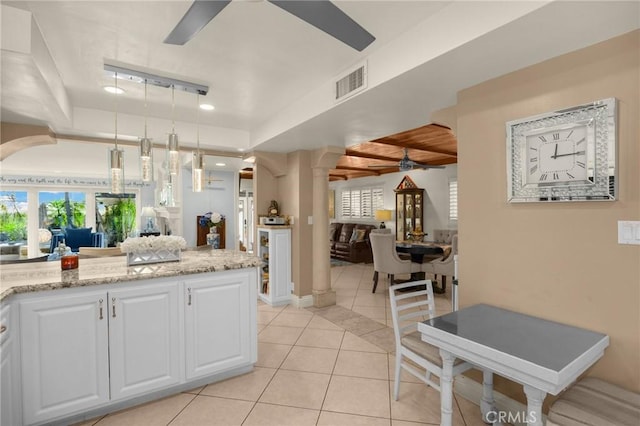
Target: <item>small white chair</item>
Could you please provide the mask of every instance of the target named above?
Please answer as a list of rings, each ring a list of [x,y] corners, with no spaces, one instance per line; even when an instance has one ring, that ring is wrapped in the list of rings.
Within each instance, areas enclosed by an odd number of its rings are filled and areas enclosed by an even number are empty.
[[[374,267],[373,286],[372,293],[375,293],[377,286],[379,273],[384,273],[389,274],[389,286],[392,286],[394,282],[394,276],[397,274],[407,274],[421,272],[421,264],[414,263],[409,260],[400,259],[396,251],[395,242],[395,236],[390,233],[371,232],[369,236],[372,249]]]
[[[401,367],[428,385],[439,391],[441,386],[431,380],[431,375],[440,377],[442,373],[442,361],[438,348],[422,341],[421,334],[417,328],[417,322],[433,318],[435,313],[435,305],[431,280],[421,280],[395,285],[389,288],[390,301],[396,345],[395,379],[394,386],[394,399],[398,401]],[[457,375],[473,367],[472,365],[457,358],[454,365],[453,376]],[[417,286],[426,286],[424,290],[405,292],[398,292],[403,289]],[[420,371],[403,359],[408,359],[423,368],[425,372]]]

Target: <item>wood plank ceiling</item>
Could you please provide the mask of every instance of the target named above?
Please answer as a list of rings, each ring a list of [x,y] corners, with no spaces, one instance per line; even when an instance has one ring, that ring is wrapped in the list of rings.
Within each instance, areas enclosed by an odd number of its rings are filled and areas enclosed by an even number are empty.
[[[430,124],[424,126],[356,145],[347,148],[345,154],[339,160],[335,169],[329,171],[329,181],[344,180],[369,176],[378,176],[399,171],[398,162],[404,157],[404,148],[408,149],[409,158],[418,164],[439,165],[457,164],[457,139],[450,128],[436,124]],[[252,168],[246,168],[240,172],[241,179],[252,179]],[[378,168],[372,168],[368,166],[381,166],[388,165],[390,167]]]
[[[450,128],[436,124],[430,124],[424,126],[349,147],[339,160],[335,169],[330,169],[329,176],[330,181],[350,179],[369,176],[377,176],[398,171],[398,162],[404,157],[404,148],[408,149],[409,158],[417,163],[425,165],[445,165],[457,163],[457,140]],[[389,167],[381,168],[372,168],[368,166],[382,166],[389,165]]]

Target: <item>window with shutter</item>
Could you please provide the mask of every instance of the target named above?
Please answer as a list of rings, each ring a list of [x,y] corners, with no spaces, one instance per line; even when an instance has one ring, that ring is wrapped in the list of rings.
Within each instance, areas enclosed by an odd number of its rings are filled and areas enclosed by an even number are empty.
[[[366,188],[343,190],[341,193],[341,217],[348,219],[351,218],[360,218],[373,219],[375,216],[375,211],[384,208],[383,203],[384,197],[383,188]]]
[[[453,179],[449,181],[449,221],[458,221],[458,197],[457,184],[457,180]]]

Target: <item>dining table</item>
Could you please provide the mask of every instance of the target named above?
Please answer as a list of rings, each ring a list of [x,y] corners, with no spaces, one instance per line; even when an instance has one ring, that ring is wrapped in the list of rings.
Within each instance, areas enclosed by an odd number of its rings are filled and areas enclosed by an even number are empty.
[[[601,358],[609,344],[609,335],[525,314],[486,304],[476,304],[417,324],[422,340],[438,348],[442,359],[442,374],[440,378],[441,416],[441,426],[450,426],[452,422],[453,365],[458,358],[473,364],[485,372],[481,406],[483,417],[492,423],[500,413],[493,408],[492,374],[497,374],[523,385],[527,401],[527,411],[522,413],[509,413],[514,417],[519,416],[518,422],[536,426],[543,426],[542,404],[547,394],[556,395],[572,383],[591,366]]]
[[[420,243],[405,241],[396,243],[396,251],[400,253],[405,253],[409,254],[412,262],[421,264],[426,261],[430,261],[436,258],[441,257],[444,253],[444,247],[436,243]],[[425,272],[417,272],[411,274],[411,281],[425,280]],[[446,289],[443,287],[439,287],[434,285],[433,288],[434,293],[440,294],[445,293]]]

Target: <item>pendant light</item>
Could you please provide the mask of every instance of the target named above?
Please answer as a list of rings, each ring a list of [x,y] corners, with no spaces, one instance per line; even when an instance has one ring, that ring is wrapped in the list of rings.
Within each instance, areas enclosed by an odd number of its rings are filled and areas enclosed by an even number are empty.
[[[124,193],[124,155],[123,150],[118,149],[118,131],[117,127],[118,121],[117,122],[118,113],[117,115],[118,104],[117,99],[118,95],[116,93],[115,98],[115,132],[114,134],[115,148],[110,150],[109,155],[109,166],[110,186],[112,194],[119,194]],[[114,77],[116,92],[118,87],[117,73],[114,73]]]
[[[168,154],[168,163],[169,173],[172,175],[178,175],[180,166],[179,145],[178,136],[175,132],[175,116],[174,112],[175,108],[175,100],[174,96],[175,92],[175,86],[173,85],[171,86],[172,92],[172,132],[168,136],[167,148]]]
[[[204,181],[204,157],[200,151],[199,128],[199,93],[197,96],[197,103],[196,107],[197,111],[197,150],[193,152],[192,163],[192,188],[193,192],[202,192]]]
[[[151,139],[147,138],[147,81],[145,78],[144,87],[144,109],[145,113],[144,122],[144,138],[140,138],[140,164],[141,180],[144,182],[152,182],[154,178],[153,168],[152,143]]]

